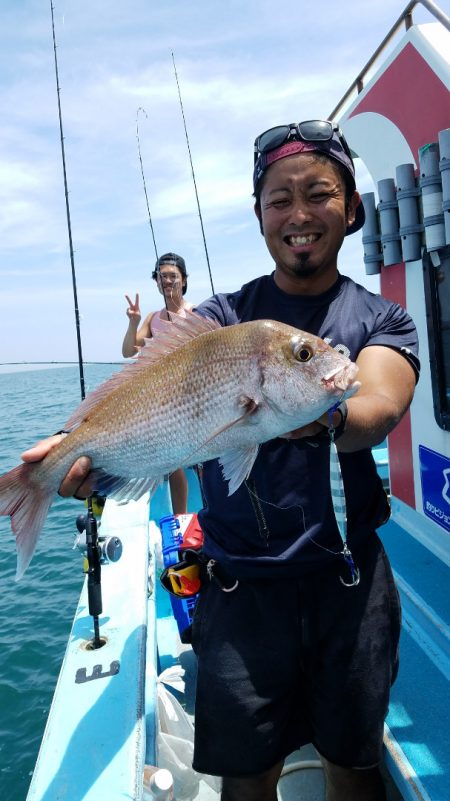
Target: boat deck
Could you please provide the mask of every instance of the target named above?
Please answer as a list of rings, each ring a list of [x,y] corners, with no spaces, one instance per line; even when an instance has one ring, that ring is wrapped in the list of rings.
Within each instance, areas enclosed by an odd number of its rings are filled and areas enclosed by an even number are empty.
[[[123,558],[102,570],[103,613],[100,620],[100,632],[106,643],[100,650],[88,650],[93,631],[85,585],[79,602],[27,801],[96,801],[100,798],[141,800],[143,764],[156,764],[158,713],[158,689],[163,671],[178,666],[184,670],[184,691],[170,690],[192,721],[195,694],[196,660],[190,647],[181,644],[169,597],[161,586],[157,576],[159,528],[149,516],[146,498],[123,507],[108,501],[102,518],[101,533],[123,538]],[[446,726],[450,670],[449,605],[445,596],[450,567],[412,532],[413,525],[400,525],[395,518],[380,531],[393,565],[402,598],[404,613],[400,673],[393,690],[385,737],[388,801],[449,801],[450,732]],[[323,771],[315,767],[294,768],[298,762],[318,762],[313,748],[309,747],[290,755],[279,789],[280,801],[298,801],[299,796],[312,801],[324,801]],[[192,801],[218,801],[218,793],[202,780]],[[159,520],[160,509],[152,503],[151,516]],[[426,533],[426,522],[420,521],[420,531]]]
[[[450,583],[450,566],[420,540],[426,530],[427,522],[425,518],[417,526],[417,514],[408,525],[400,525],[394,518],[379,531],[390,558],[402,602],[403,620],[400,649],[401,665],[398,678],[392,690],[389,714],[387,720],[388,736],[394,743],[387,755],[389,768],[398,781],[405,783],[405,798],[445,801],[450,797],[450,732],[448,728],[448,709],[450,670],[450,600],[448,590]],[[399,764],[396,748],[401,753],[403,765]],[[402,513],[407,516],[407,510],[403,509]]]

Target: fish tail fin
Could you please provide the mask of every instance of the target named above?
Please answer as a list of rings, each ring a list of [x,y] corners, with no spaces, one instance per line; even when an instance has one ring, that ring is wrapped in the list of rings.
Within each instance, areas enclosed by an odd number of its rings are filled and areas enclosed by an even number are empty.
[[[21,578],[28,566],[34,552],[39,534],[44,524],[54,494],[53,490],[30,480],[35,465],[29,464],[24,464],[17,467],[0,477],[0,515],[9,515],[11,519],[11,527],[16,537],[17,559],[16,581]]]

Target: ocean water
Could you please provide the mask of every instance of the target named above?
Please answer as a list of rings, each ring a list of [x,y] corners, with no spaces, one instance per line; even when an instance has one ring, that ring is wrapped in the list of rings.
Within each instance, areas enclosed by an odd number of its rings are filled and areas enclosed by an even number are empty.
[[[9,518],[0,517],[0,800],[23,801],[26,797],[83,580],[81,553],[73,548],[76,531],[76,516],[85,510],[81,502],[58,497],[53,504],[30,566],[19,583],[14,580],[16,566],[15,539],[11,531]],[[60,429],[80,400],[80,391],[78,366],[0,374],[0,474],[20,463],[20,453],[39,439]],[[119,368],[112,365],[85,365],[86,391],[92,389]]]

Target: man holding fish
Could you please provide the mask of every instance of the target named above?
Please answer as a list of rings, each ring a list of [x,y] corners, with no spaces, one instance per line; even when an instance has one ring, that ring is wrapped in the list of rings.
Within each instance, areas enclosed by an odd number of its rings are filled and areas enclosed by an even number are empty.
[[[270,129],[255,139],[254,208],[276,269],[232,293],[217,295],[199,306],[198,312],[222,328],[195,332],[195,322],[183,348],[165,357],[165,373],[175,355],[190,352],[189,365],[210,364],[214,374],[225,366],[230,382],[239,368],[243,377],[234,387],[235,399],[228,416],[197,440],[186,420],[187,453],[179,453],[179,465],[202,460],[205,507],[200,514],[211,581],[205,580],[193,622],[193,646],[198,656],[195,770],[223,776],[222,801],[276,801],[276,786],[287,754],[312,741],[320,755],[327,779],[327,801],[384,801],[385,793],[379,769],[389,689],[397,673],[400,609],[391,570],[375,529],[388,518],[388,504],[370,450],[398,424],[411,402],[419,372],[417,335],[411,319],[401,307],[373,294],[339,273],[337,259],[344,237],[362,227],[365,215],[356,188],[351,154],[339,128],[329,121],[315,120]],[[94,403],[71,417],[68,437],[50,437],[23,455],[27,467],[43,463],[73,438],[61,470],[60,494],[82,496],[98,486],[130,495],[132,469],[120,480],[100,462],[95,450],[77,443],[77,432],[86,425],[96,428]],[[346,503],[345,527],[339,526],[329,467],[336,441]],[[17,495],[4,504],[8,475],[0,479],[0,513],[14,515],[22,502]],[[208,402],[209,376],[189,415],[195,417]],[[212,405],[229,396],[213,386]],[[180,395],[194,392],[187,374]],[[158,369],[157,355],[152,353],[152,370]],[[203,351],[195,356],[196,343],[204,343]],[[25,479],[14,474],[15,487]],[[179,321],[180,337],[187,323]]]

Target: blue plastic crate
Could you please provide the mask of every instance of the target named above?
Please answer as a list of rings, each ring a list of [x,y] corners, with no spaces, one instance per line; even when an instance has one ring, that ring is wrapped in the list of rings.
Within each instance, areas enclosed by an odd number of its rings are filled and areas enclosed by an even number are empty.
[[[178,520],[172,515],[168,515],[161,518],[159,524],[162,540],[162,550],[164,565],[167,567],[179,561],[179,549],[182,543],[182,536]]]
[[[198,597],[198,593],[196,595],[183,599],[170,595],[170,599],[173,612],[178,628],[180,635],[187,629],[192,622],[195,607]]]
[[[172,515],[168,515],[160,519],[160,528],[162,540],[162,550],[164,566],[168,567],[180,561],[179,549],[182,543],[182,536],[178,520]],[[173,614],[177,623],[180,636],[186,628],[191,624],[195,607],[198,597],[198,593],[188,598],[178,598],[170,593],[170,598]]]

